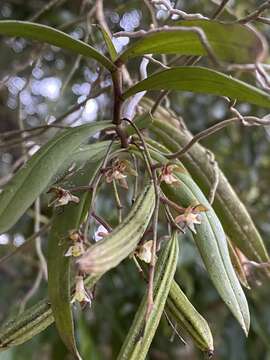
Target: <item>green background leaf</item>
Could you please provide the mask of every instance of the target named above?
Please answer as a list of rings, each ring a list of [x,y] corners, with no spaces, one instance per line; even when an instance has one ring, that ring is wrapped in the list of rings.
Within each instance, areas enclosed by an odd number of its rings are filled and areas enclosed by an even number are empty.
[[[2,20],[0,23],[0,34],[8,36],[17,36],[29,38],[33,40],[37,40],[43,42],[45,42],[58,47],[69,50],[78,54],[88,57],[93,58],[99,62],[108,69],[112,71],[116,68],[111,61],[88,44],[76,39],[69,35],[61,31],[45,25],[28,22],[24,21],[6,20]]]
[[[201,19],[199,20],[173,22],[170,26],[197,27],[202,29],[208,41],[216,56],[220,59],[228,62],[241,63],[252,63],[263,58],[265,54],[265,47],[263,39],[251,28],[240,24],[232,23],[223,23],[213,20],[207,20]],[[164,31],[147,35],[132,43],[119,57],[119,61],[124,62],[134,57],[146,54],[174,54],[197,55],[208,55],[198,36],[195,32],[172,31],[168,32]]]
[[[42,191],[46,188],[53,176],[78,146],[91,135],[103,129],[111,127],[111,123],[106,121],[88,124],[65,130],[52,139],[35,154],[27,162],[13,177],[0,194],[0,201],[1,205],[0,214],[0,233],[4,232],[14,225],[27,208],[32,204],[36,197],[40,195]]]
[[[71,284],[70,273],[71,257],[66,257],[65,254],[72,243],[69,237],[69,231],[74,230],[78,230],[85,217],[85,209],[88,209],[91,201],[91,194],[87,192],[79,194],[80,200],[79,204],[73,204],[71,203],[64,207],[56,210],[53,218],[52,227],[49,238],[48,255],[48,288],[51,305],[57,328],[60,336],[66,345],[76,358],[80,359],[76,344],[74,333],[73,316],[70,301]],[[84,169],[73,177],[72,182],[75,186],[88,185],[99,163],[88,163]]]

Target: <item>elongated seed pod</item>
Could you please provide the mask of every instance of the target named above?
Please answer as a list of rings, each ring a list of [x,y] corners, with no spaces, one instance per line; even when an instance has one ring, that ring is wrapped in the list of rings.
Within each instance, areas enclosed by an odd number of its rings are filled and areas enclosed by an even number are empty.
[[[154,305],[146,324],[145,323],[145,316],[147,308],[147,294],[145,294],[138,309],[133,322],[130,328],[127,336],[122,346],[119,354],[116,360],[143,360],[145,359],[163,312],[166,301],[173,279],[177,264],[179,250],[178,245],[177,233],[175,232],[170,241],[163,249],[158,259],[155,273],[154,286]]]
[[[7,349],[24,343],[31,339],[51,325],[54,321],[54,317],[52,311],[49,299],[42,299],[39,303],[34,305],[30,307],[21,314],[12,317],[5,323],[0,327],[0,351],[8,350]],[[98,277],[89,276],[85,281],[85,286],[91,287],[98,281]]]
[[[51,309],[49,305],[49,299],[42,301],[28,309],[21,315],[15,317],[11,319],[1,327],[0,332],[0,351],[6,350],[8,348],[19,345],[27,341],[40,332],[47,328],[54,321]]]
[[[249,259],[261,262],[265,262],[269,261],[269,256],[262,239],[247,210],[229,183],[223,172],[219,168],[219,181],[213,206],[222,223],[225,231],[231,240]],[[164,107],[159,107],[155,114],[155,118],[152,117],[140,122],[139,126],[148,128],[157,138],[157,139],[171,151],[174,152],[184,147],[192,138],[192,134],[186,129],[177,129],[172,123],[176,121],[170,113]],[[209,192],[215,177],[213,167],[206,154],[207,149],[196,142],[180,159],[205,194]],[[151,106],[151,101],[144,98],[143,103],[144,108],[149,109]]]
[[[197,347],[208,354],[208,355],[212,355],[214,350],[212,334],[207,322],[197,311],[194,307],[190,302],[181,289],[175,281],[173,281],[170,290],[165,309],[168,313],[170,318],[173,322],[176,325],[187,332]]]
[[[138,243],[145,231],[151,218],[155,205],[155,192],[153,183],[152,183],[146,187],[134,204],[130,212],[123,222],[115,228],[113,232],[102,240],[90,247],[90,248],[77,262],[80,271],[93,274],[102,274],[118,265],[123,260],[133,251],[134,251]]]

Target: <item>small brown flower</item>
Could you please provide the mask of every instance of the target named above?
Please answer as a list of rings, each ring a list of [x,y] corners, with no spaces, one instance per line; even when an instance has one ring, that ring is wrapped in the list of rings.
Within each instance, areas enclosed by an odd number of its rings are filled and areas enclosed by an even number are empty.
[[[49,205],[50,206],[52,206],[54,203],[55,207],[57,207],[66,205],[70,202],[79,203],[80,199],[76,196],[72,195],[71,192],[60,187],[53,187],[47,192],[50,193],[54,193],[56,197]]]
[[[86,247],[85,240],[83,235],[80,231],[76,230],[70,230],[69,233],[69,238],[73,243],[68,249],[65,254],[66,257],[72,256],[73,257],[78,257],[84,254],[86,249]]]
[[[84,284],[83,276],[76,276],[76,283],[75,292],[73,297],[71,301],[71,303],[78,302],[83,305],[87,303],[91,304],[92,299],[91,298],[85,289]]]
[[[65,254],[65,257],[69,257],[70,256],[74,257],[78,257],[84,254],[85,252],[85,247],[83,243],[81,242],[76,242],[75,244],[69,247]]]
[[[135,252],[136,256],[143,261],[147,263],[149,263],[151,262],[152,252],[153,240],[150,240],[139,246],[138,247]]]
[[[163,181],[167,184],[171,185],[178,186],[180,185],[180,181],[174,174],[174,172],[181,171],[181,168],[177,165],[173,164],[169,164],[164,166],[163,167],[161,170],[160,179],[161,183]]]
[[[122,160],[116,159],[112,162],[112,166],[108,167],[105,171],[104,175],[107,183],[111,183],[113,180],[117,180],[122,187],[127,189],[128,187],[127,181],[126,179],[128,175],[137,176],[137,172],[133,169],[129,161],[127,160]]]
[[[186,208],[185,212],[175,218],[175,222],[184,229],[189,228],[192,232],[196,233],[195,225],[197,225],[201,224],[201,214],[199,213],[207,211],[208,209],[201,204],[199,204],[194,206],[192,205]]]

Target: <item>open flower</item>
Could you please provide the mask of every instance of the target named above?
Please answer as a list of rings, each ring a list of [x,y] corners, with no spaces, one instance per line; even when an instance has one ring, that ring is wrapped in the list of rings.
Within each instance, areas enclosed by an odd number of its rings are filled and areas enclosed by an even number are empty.
[[[104,173],[105,177],[107,183],[111,183],[113,180],[117,180],[122,187],[127,189],[128,187],[127,181],[126,179],[128,175],[137,176],[137,172],[133,169],[129,161],[124,159],[124,160],[115,159],[112,163],[112,165],[106,169]]]
[[[173,164],[169,164],[164,166],[163,166],[161,170],[160,179],[161,183],[163,181],[167,184],[172,185],[172,184],[176,186],[180,185],[180,181],[174,174],[174,172],[180,172],[181,170],[181,168],[177,165]]]
[[[138,247],[135,252],[138,258],[147,263],[149,263],[151,262],[152,252],[153,240],[150,240],[139,246]]]
[[[66,257],[72,256],[73,257],[78,257],[84,254],[85,252],[85,243],[83,234],[80,231],[76,230],[70,230],[69,233],[69,238],[72,242],[73,243],[68,249],[65,254]]]
[[[92,299],[91,298],[85,289],[84,284],[83,276],[76,276],[76,283],[75,292],[73,297],[71,301],[71,303],[78,302],[83,305],[87,303],[91,304]]]
[[[54,193],[56,197],[49,205],[50,206],[55,205],[55,207],[63,206],[68,204],[70,202],[79,203],[80,199],[76,196],[72,195],[71,192],[60,187],[52,187],[48,192],[48,193],[52,192]]]
[[[181,227],[184,229],[189,228],[192,232],[196,233],[195,225],[197,225],[201,224],[201,214],[199,213],[207,211],[208,209],[201,204],[199,204],[194,206],[190,205],[190,206],[186,208],[184,213],[180,215],[175,218],[175,222]]]
[[[78,257],[84,254],[85,252],[85,247],[83,243],[81,242],[76,242],[74,245],[70,246],[65,254],[65,257],[69,257],[70,256],[74,257]]]

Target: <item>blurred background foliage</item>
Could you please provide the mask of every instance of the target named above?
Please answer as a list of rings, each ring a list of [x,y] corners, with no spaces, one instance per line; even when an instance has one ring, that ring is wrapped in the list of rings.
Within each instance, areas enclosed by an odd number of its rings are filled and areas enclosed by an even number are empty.
[[[2,38],[0,44],[0,132],[43,125],[59,117],[74,105],[82,103],[77,110],[65,118],[65,123],[77,125],[98,119],[111,119],[111,94],[107,77],[102,72],[98,84],[98,89],[102,89],[101,95],[88,100],[89,93],[100,71],[94,61],[77,57],[54,47],[31,42],[24,39]],[[247,291],[251,312],[251,328],[248,340],[219,297],[205,272],[198,253],[188,235],[182,241],[177,280],[194,305],[208,320],[214,336],[215,350],[214,359],[227,360],[270,360],[270,289],[268,280],[260,279],[256,273],[252,274],[252,289]],[[96,287],[94,302],[90,310],[75,308],[78,340],[84,359],[115,359],[146,287],[131,262],[125,261],[121,266],[105,275]],[[269,250],[270,220],[270,135],[262,128],[244,128],[238,125],[233,125],[210,137],[202,143],[215,153],[220,165],[248,209],[260,231]],[[46,281],[42,280],[38,290],[26,301],[36,279],[39,266],[34,244],[18,253],[0,266],[0,322],[24,307],[33,304],[46,295],[47,289]],[[95,26],[96,20],[92,9],[96,1],[63,0],[36,21],[60,28],[79,39],[86,39],[101,51],[106,51],[101,35]],[[229,116],[225,101],[217,97],[178,92],[170,95],[170,106],[179,115],[183,117],[191,130],[195,133]],[[108,0],[104,2],[106,20],[112,32],[123,30],[131,31],[141,28],[147,29],[151,21],[149,9],[143,0]],[[0,354],[0,360],[49,359],[71,359],[53,325],[29,342]],[[203,359],[202,355],[182,333],[186,345],[174,334],[164,318],[156,335],[148,358],[153,360],[180,359]],[[0,19],[30,19],[47,4],[47,0],[0,0]],[[23,243],[34,231],[33,212],[31,208],[9,233],[0,236],[0,257]],[[10,143],[0,146],[0,187],[6,182],[12,172],[21,164],[25,149],[11,138]],[[188,12],[199,12],[210,17],[219,1],[176,0],[176,6]],[[237,17],[241,17],[262,2],[253,0],[237,0],[228,2],[232,11]],[[116,220],[111,210],[113,204],[104,194],[98,201],[105,217],[112,225]],[[32,154],[56,130],[51,130],[45,134],[31,138],[26,143],[26,147]],[[265,115],[261,109],[245,104],[238,108],[244,114]],[[138,59],[131,63],[129,70],[134,78],[138,78]],[[269,25],[256,24],[257,28],[269,39],[270,33]],[[41,199],[44,222],[49,214],[46,198]],[[126,37],[114,41],[119,52],[128,41]],[[157,14],[161,25],[166,19],[166,13],[161,10]],[[46,233],[42,237],[42,247],[46,254]],[[223,19],[231,17],[230,13],[223,13]],[[86,14],[91,12],[87,23]],[[248,81],[255,81],[250,77]]]

